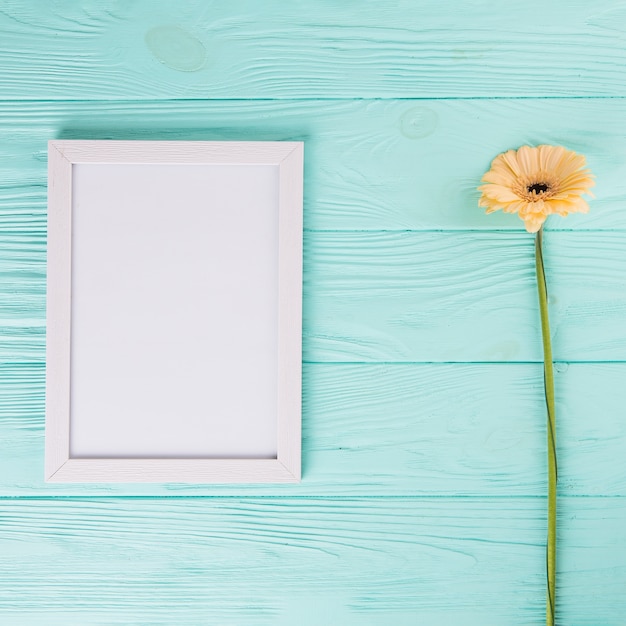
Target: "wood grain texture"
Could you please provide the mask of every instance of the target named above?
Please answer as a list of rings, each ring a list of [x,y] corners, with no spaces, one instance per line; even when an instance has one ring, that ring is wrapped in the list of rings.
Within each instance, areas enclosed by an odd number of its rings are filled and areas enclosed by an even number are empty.
[[[243,101],[51,102],[0,102],[0,228],[38,233],[45,214],[47,141],[54,139],[305,141],[305,228],[320,230],[524,230],[521,219],[500,213],[488,216],[477,205],[479,194],[475,188],[497,153],[526,144],[561,144],[586,155],[597,182],[589,214],[550,219],[547,229],[626,229],[626,180],[623,173],[626,162],[626,101],[619,99],[585,99],[526,100],[461,100]]]
[[[481,97],[625,95],[625,11],[623,2],[570,0],[567,5],[531,0],[513,0],[505,5],[495,0],[455,4],[452,11],[426,0],[403,0],[382,4],[372,1],[359,3],[358,11],[352,4],[240,0],[210,4],[200,0],[186,1],[183,6],[146,0],[123,4],[114,0],[52,3],[4,0],[0,17],[0,92],[4,99],[49,99],[246,98]]]
[[[543,498],[471,499],[325,499],[275,500],[114,500],[0,501],[0,615],[10,625],[46,626],[90,624],[185,625],[209,624],[282,626],[332,624],[381,626],[389,624],[516,626],[540,623],[544,610]],[[626,499],[563,498],[560,510],[560,592],[558,608],[560,623],[572,626],[621,626],[626,600],[622,592],[626,581],[626,541],[623,530],[626,519]]]
[[[541,360],[541,336],[534,274],[533,237],[525,232],[424,232],[310,232],[305,233],[303,354],[306,361],[367,362],[512,362]],[[626,251],[623,231],[562,231],[546,235],[545,250],[555,360],[562,361],[626,361]],[[0,287],[0,362],[45,360],[45,242],[43,234],[14,234],[0,237],[0,272],[5,277]]]
[[[304,367],[303,440],[303,479],[300,485],[268,485],[100,484],[45,484],[43,467],[44,365],[0,365],[0,495],[21,496],[114,495],[173,496],[186,494],[216,496],[250,493],[267,496],[343,496],[364,495],[389,496],[439,495],[458,496],[545,496],[547,474],[545,448],[545,410],[542,400],[541,366],[537,364],[493,364],[354,365],[311,364]],[[573,364],[558,364],[556,372],[560,473],[559,494],[585,496],[626,496],[626,468],[620,463],[626,443],[626,424],[622,418],[626,394],[623,383],[626,376],[626,363]]]
[[[556,367],[560,459],[558,625],[623,626],[626,609],[626,486],[624,406],[626,177],[626,6],[622,0],[428,2],[424,0],[350,3],[272,0],[95,2],[4,0],[0,6],[0,622],[13,626],[164,625],[311,626],[525,626],[544,622],[545,438],[532,242],[515,216],[486,216],[477,207],[476,184],[497,152],[525,144],[561,144],[586,155],[598,181],[590,214],[551,221],[545,237]],[[43,450],[46,200],[46,144],[49,139],[284,140],[305,141],[305,327],[303,483],[272,487],[151,485],[44,485]]]
[[[331,232],[309,231],[305,233],[303,332],[304,360],[312,362],[499,362],[541,361],[541,337],[534,271],[533,237],[525,232]],[[545,257],[555,360],[563,361],[626,361],[626,250],[623,231],[561,231],[545,235]],[[0,236],[0,362],[42,362],[45,358],[45,234],[20,232]]]
[[[305,359],[312,361],[396,361],[441,362],[470,361],[542,361],[541,336],[534,271],[534,237],[526,233],[486,233],[346,232],[342,233],[310,233],[305,248]],[[624,322],[626,286],[626,250],[623,232],[553,232],[545,236],[545,257],[554,359],[565,361],[592,360],[624,361],[626,354],[626,326]]]
[[[49,143],[47,244],[54,241],[54,245],[47,245],[46,324],[46,365],[47,369],[46,392],[46,445],[44,462],[46,479],[50,479],[68,459],[70,450],[71,362],[72,279],[73,230],[72,209],[72,196],[74,184],[72,179],[73,165],[64,155],[60,146]]]

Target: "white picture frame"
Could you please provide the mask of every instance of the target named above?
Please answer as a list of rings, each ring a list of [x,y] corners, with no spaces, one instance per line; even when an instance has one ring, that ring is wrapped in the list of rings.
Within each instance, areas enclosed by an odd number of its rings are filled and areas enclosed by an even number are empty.
[[[226,142],[53,140],[48,146],[48,235],[45,478],[46,482],[290,483],[301,480],[301,379],[303,143],[299,142]]]

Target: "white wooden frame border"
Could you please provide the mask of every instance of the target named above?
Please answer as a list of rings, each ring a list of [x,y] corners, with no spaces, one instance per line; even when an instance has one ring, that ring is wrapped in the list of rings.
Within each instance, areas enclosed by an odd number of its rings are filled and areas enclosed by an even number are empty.
[[[303,144],[299,142],[82,141],[76,140],[55,140],[49,142],[48,191],[47,358],[46,376],[45,477],[47,482],[165,482],[211,483],[294,483],[301,479],[301,377]],[[278,435],[276,459],[70,458],[70,388],[72,165],[83,163],[166,164],[263,164],[279,166],[279,196],[278,219],[279,241],[278,312]]]

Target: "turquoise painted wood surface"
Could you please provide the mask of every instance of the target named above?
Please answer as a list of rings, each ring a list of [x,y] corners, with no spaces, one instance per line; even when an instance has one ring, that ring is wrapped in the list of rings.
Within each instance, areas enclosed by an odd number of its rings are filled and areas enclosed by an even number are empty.
[[[304,306],[304,357],[311,362],[430,362],[541,361],[541,350],[533,262],[533,237],[525,233],[421,233],[387,232],[307,232],[305,237]],[[589,361],[624,360],[626,353],[626,251],[623,231],[599,232],[571,231],[546,236],[546,265],[551,287],[551,308],[555,359],[563,361]],[[0,361],[45,361],[45,236],[20,233],[1,237],[0,268],[4,277],[0,298],[4,313],[0,328]]]
[[[561,0],[549,3],[539,0],[510,0],[505,7],[496,0],[436,4],[425,0],[394,0],[351,3],[267,0],[232,0],[228,3],[191,0],[178,4],[148,0],[133,1],[63,0],[59,2],[4,0],[0,17],[0,41],[4,69],[4,99],[85,99],[202,98],[427,97],[625,95],[626,39],[626,8],[620,0]]]
[[[550,221],[545,241],[556,371],[560,459],[558,626],[624,626],[626,578],[626,277],[626,4],[620,0],[433,3],[422,0],[349,3],[234,0],[228,3],[153,0],[57,2],[5,0],[0,7],[0,623],[18,626],[149,625],[523,626],[544,623],[545,431],[532,239],[515,216],[486,216],[477,207],[477,182],[497,152],[524,144],[558,143],[586,154],[598,181],[591,213]],[[45,350],[46,142],[52,138],[301,140],[306,142],[305,203],[303,482],[295,486],[47,485],[42,481]]]
[[[303,482],[299,485],[252,486],[116,485],[87,485],[44,484],[43,479],[43,452],[44,364],[0,366],[0,490],[5,495],[18,496],[115,495],[234,495],[243,493],[282,496],[339,496],[346,493],[364,496],[544,496],[545,487],[545,426],[542,420],[542,372],[540,364],[352,364],[321,363],[304,366],[303,443]],[[582,496],[626,496],[626,468],[621,461],[626,443],[626,421],[622,419],[626,399],[624,363],[560,363],[556,369],[556,385],[559,410],[560,488],[564,494]],[[451,402],[455,395],[463,401]]]
[[[432,624],[480,624],[488,626],[541,624],[543,614],[544,510],[542,498],[344,498],[196,499],[13,500],[0,503],[0,520],[3,530],[0,540],[0,610],[10,625],[149,624],[153,625],[242,624],[280,626],[332,624],[399,625]],[[623,521],[626,514],[624,498],[563,498],[561,504],[561,542],[569,547],[561,559],[562,624],[622,626],[626,607]]]
[[[202,140],[300,140],[306,142],[305,183],[305,226],[307,230],[521,230],[522,222],[513,216],[496,213],[486,219],[482,210],[476,210],[476,184],[498,152],[524,144],[561,143],[586,155],[597,177],[593,211],[586,215],[571,215],[566,220],[557,216],[547,229],[570,230],[626,229],[626,213],[620,208],[626,200],[626,147],[626,104],[622,98],[534,99],[352,100],[233,100],[109,102],[17,102],[0,100],[0,202],[3,233],[27,221],[30,235],[37,222],[44,229],[46,190],[46,142],[51,138]]]

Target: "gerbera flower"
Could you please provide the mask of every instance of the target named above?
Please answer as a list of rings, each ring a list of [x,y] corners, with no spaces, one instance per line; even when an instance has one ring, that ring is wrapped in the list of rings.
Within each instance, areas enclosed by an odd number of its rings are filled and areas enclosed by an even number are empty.
[[[488,214],[500,209],[508,213],[517,213],[524,222],[527,231],[533,233],[539,230],[549,215],[554,214],[565,216],[572,212],[586,213],[589,209],[587,202],[581,197],[583,193],[592,195],[589,189],[595,184],[591,173],[586,167],[585,157],[560,146],[541,145],[537,147],[523,146],[516,151],[510,150],[499,155],[493,161],[490,169],[481,180],[486,183],[478,188],[482,195],[479,201],[479,206],[486,207]]]

